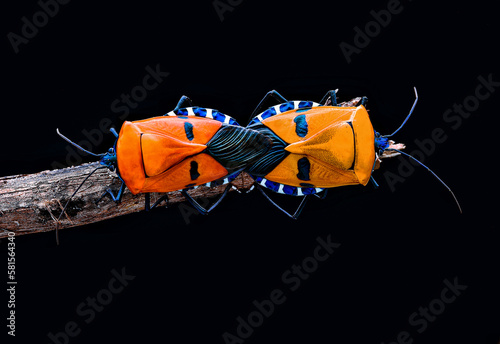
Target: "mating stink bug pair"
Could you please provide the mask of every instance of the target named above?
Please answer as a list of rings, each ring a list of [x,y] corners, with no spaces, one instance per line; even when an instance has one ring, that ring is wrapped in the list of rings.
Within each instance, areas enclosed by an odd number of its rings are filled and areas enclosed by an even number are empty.
[[[174,109],[163,116],[137,121],[124,123],[119,133],[111,129],[116,138],[115,146],[106,153],[98,154],[88,152],[59,133],[67,141],[81,150],[100,158],[100,168],[107,168],[116,172],[123,184],[115,195],[109,188],[102,196],[110,195],[114,201],[120,202],[125,186],[134,194],[145,193],[145,210],[152,209],[163,201],[168,201],[167,196],[163,196],[151,206],[149,192],[166,192],[180,190],[187,200],[202,214],[207,214],[219,204],[231,187],[231,182],[244,170],[254,178],[254,185],[276,207],[292,218],[297,218],[310,196],[324,197],[328,189],[348,185],[366,185],[370,180],[377,186],[372,174],[378,158],[389,151],[405,155],[428,169],[452,194],[460,210],[458,202],[448,186],[433,172],[413,157],[399,150],[389,139],[401,129],[414,110],[418,96],[415,88],[415,102],[401,126],[389,135],[381,135],[374,130],[365,107],[368,98],[363,97],[356,106],[337,106],[336,91],[329,91],[319,103],[308,101],[289,101],[274,90],[268,93],[254,111],[247,127],[242,127],[232,118],[213,109],[192,106],[190,99],[183,96]],[[201,185],[213,186],[227,183],[225,190],[218,200],[208,209],[203,208],[189,195],[188,190]],[[304,198],[293,215],[279,207],[262,188],[275,192]],[[263,103],[271,96],[280,103],[261,112]]]

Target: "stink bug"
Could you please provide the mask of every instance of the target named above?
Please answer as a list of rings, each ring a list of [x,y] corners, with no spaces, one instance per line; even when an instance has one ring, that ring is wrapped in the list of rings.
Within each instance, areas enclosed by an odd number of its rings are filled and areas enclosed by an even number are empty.
[[[348,185],[365,185],[371,180],[376,187],[379,187],[371,175],[379,158],[387,151],[407,156],[428,169],[452,194],[461,212],[460,206],[451,190],[437,175],[416,159],[391,145],[389,138],[401,129],[412,113],[418,100],[418,96],[415,88],[416,98],[410,112],[399,128],[390,135],[381,135],[374,130],[365,107],[368,98],[363,97],[357,106],[337,107],[336,91],[329,91],[319,103],[308,101],[288,101],[275,90],[268,92],[251,115],[251,120],[247,128],[261,132],[270,138],[273,144],[269,151],[245,170],[255,179],[254,185],[275,206],[291,218],[297,218],[311,195],[324,198],[328,189]],[[282,194],[304,197],[293,215],[279,206],[264,192],[263,188]],[[255,116],[269,97],[275,98],[279,104],[269,108]]]
[[[116,138],[115,144],[107,153],[97,154],[87,151],[56,131],[66,141],[89,154],[100,158],[100,168],[108,168],[116,173],[122,182],[118,192],[115,195],[109,187],[100,199],[108,194],[116,202],[120,201],[126,185],[132,194],[145,193],[145,209],[149,210],[168,199],[166,195],[160,198],[151,207],[149,192],[167,192],[180,190],[187,200],[202,214],[207,214],[219,204],[229,190],[231,181],[248,165],[266,152],[271,143],[265,135],[254,130],[242,127],[232,118],[213,109],[192,106],[191,101],[188,97],[183,96],[173,110],[162,116],[131,122],[126,121],[122,126],[119,135],[115,130],[111,129]],[[187,191],[201,185],[214,186],[228,183],[222,195],[209,209],[205,209],[192,198]],[[90,176],[94,170],[80,185],[70,199]],[[70,200],[63,209],[62,215]]]

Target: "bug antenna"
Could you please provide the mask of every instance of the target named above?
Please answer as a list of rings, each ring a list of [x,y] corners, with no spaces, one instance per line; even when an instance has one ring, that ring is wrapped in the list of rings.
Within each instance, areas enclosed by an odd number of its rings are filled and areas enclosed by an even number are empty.
[[[101,157],[105,155],[105,153],[98,154],[94,153],[91,152],[83,148],[77,144],[73,142],[59,132],[59,129],[56,129],[58,135],[64,139],[66,141],[72,145],[78,148],[84,152],[86,152],[86,153],[97,157]]]
[[[106,166],[100,166],[91,171],[87,176],[81,183],[78,187],[70,197],[64,206],[62,211],[57,219],[56,226],[56,242],[58,246],[59,244],[59,238],[58,231],[61,217],[64,214],[67,207],[69,203],[73,197],[79,190],[85,182],[89,179],[91,175],[99,169],[106,168],[108,167]]]
[[[388,135],[383,135],[383,137],[390,137],[396,134],[405,124],[413,112],[418,100],[418,95],[416,87],[414,87],[415,96],[415,100],[411,109],[409,113],[403,122],[400,126],[400,127],[395,130],[392,134]]]
[[[425,168],[437,179],[441,182],[441,184],[445,186],[451,194],[455,201],[459,209],[460,213],[462,213],[462,210],[460,205],[457,199],[451,189],[429,168],[417,159],[412,156],[411,155],[397,149],[389,148],[386,150],[390,150],[398,152],[412,159]]]

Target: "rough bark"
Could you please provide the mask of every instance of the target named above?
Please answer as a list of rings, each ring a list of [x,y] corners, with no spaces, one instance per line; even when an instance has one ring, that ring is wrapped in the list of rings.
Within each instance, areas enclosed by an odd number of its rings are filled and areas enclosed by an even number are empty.
[[[0,177],[0,238],[6,237],[9,231],[13,231],[18,235],[50,231],[56,229],[57,220],[60,215],[65,204],[71,195],[90,172],[100,165],[97,162],[68,168],[42,172],[34,174]],[[60,220],[59,229],[84,225],[144,210],[144,195],[133,195],[126,188],[120,203],[113,202],[110,197],[106,196],[100,202],[95,204],[109,185],[114,190],[118,190],[121,182],[115,174],[107,169],[99,169],[91,176],[71,200]],[[212,188],[201,186],[189,192],[194,199],[205,198],[210,198],[223,193],[225,185]],[[249,175],[242,173],[233,183],[236,188],[244,190],[249,188],[253,181]],[[186,201],[179,191],[168,192],[169,205]],[[151,193],[151,205],[159,197],[165,194]],[[166,206],[165,201],[158,206]]]

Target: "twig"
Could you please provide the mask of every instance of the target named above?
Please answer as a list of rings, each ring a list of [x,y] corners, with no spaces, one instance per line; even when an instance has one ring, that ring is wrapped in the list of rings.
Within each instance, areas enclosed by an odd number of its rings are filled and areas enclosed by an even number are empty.
[[[34,174],[0,177],[0,238],[6,237],[9,231],[14,231],[17,235],[51,231],[56,229],[56,220],[62,209],[61,205],[66,203],[68,199],[84,178],[99,164],[97,162],[63,169],[42,172]],[[87,188],[82,188],[73,198],[66,209],[66,217],[60,220],[59,229],[80,226],[144,210],[144,195],[140,194],[135,196],[126,189],[121,202],[117,204],[108,197],[103,198],[97,205],[95,203],[110,184],[113,189],[119,188],[120,181],[115,174],[106,169],[102,169],[93,174],[86,183]],[[203,186],[189,192],[196,199],[213,197],[223,192],[225,186],[210,188]],[[253,182],[252,178],[243,172],[233,183],[237,188],[245,190],[249,188]],[[169,205],[186,201],[181,193],[176,191],[168,193]]]

